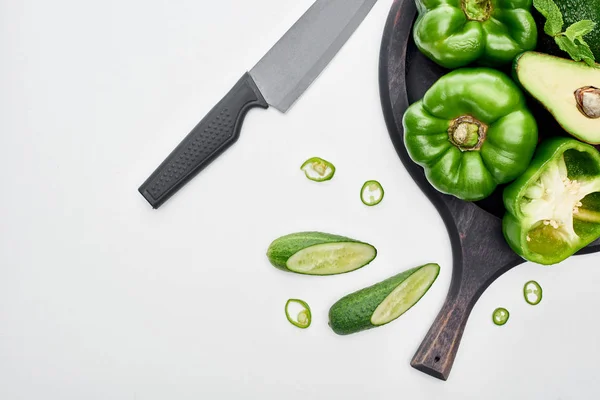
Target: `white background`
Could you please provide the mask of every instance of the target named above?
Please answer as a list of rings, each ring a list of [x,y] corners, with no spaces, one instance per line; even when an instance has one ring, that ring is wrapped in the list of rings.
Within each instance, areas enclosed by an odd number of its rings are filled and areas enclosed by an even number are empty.
[[[600,256],[582,256],[550,269],[526,263],[501,277],[481,298],[471,316],[449,382],[438,381],[409,367],[409,362],[442,304],[451,279],[451,249],[441,219],[404,170],[392,146],[383,121],[378,92],[378,57],[380,41],[391,0],[381,0],[323,75],[286,116],[274,110],[250,111],[239,142],[157,211],[152,210],[136,189],[181,139],[311,4],[311,0],[208,1],[126,0],[81,1],[0,0],[0,399],[349,399],[598,399]],[[336,336],[327,325],[327,310],[341,296],[427,261],[442,265],[441,277],[418,305],[389,326],[345,337]],[[380,252],[375,262],[363,269],[341,277],[310,277],[284,273],[270,266],[264,252],[273,238],[302,229],[340,233],[375,244]],[[305,179],[298,167],[306,158],[317,155],[333,161],[339,172],[330,183],[316,184]],[[304,332],[285,321],[283,305],[290,296],[307,300],[314,311],[313,325]],[[382,205],[369,209],[359,202],[358,190],[366,179],[380,179],[387,192]],[[536,278],[546,291],[543,302],[535,308],[522,301],[522,284]],[[513,315],[502,329],[491,324],[491,311],[502,305]]]

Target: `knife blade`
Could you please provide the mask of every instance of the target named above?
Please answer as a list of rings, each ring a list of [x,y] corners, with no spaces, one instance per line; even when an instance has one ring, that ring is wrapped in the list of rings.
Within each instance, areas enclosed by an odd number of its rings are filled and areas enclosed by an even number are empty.
[[[180,143],[141,186],[138,190],[154,209],[158,208],[205,167],[237,141],[246,113],[253,107],[267,108],[270,106],[285,113],[326,67],[368,14],[377,0],[317,0],[250,71],[245,73],[228,93]]]

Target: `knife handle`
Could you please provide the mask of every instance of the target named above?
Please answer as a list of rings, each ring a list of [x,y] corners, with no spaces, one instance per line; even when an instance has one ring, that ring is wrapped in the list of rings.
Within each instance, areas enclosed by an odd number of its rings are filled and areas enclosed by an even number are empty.
[[[245,73],[242,77],[229,92],[204,118],[171,153],[146,181],[140,186],[139,191],[155,210],[159,207],[204,168],[235,142],[238,138],[244,118],[249,109],[255,107],[267,108],[269,107],[249,73]]]

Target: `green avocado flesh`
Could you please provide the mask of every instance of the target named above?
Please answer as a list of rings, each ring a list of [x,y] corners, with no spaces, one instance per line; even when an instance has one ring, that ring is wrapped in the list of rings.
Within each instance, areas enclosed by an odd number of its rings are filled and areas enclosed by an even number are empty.
[[[594,116],[600,114],[600,89],[585,94],[585,100],[582,104],[588,115],[581,110],[577,100],[577,90],[590,87],[595,88],[600,88],[600,69],[593,68],[582,63],[533,52],[526,52],[515,61],[515,70],[517,78],[523,87],[533,96],[545,106],[566,131],[581,140],[595,144],[600,143],[600,118]]]
[[[515,73],[518,80],[525,90],[542,103],[566,131],[580,140],[593,144],[600,144],[600,117],[593,118],[585,115],[578,105],[576,93],[579,89],[590,87],[600,88],[600,69],[590,67],[581,62],[577,62],[534,52],[526,52],[515,60]],[[589,113],[600,112],[600,91],[593,91],[585,94],[585,106]]]
[[[345,335],[354,333],[384,325],[398,318],[418,302],[427,292],[438,276],[440,268],[438,264],[426,264],[426,265],[403,272],[379,283],[346,296],[341,299],[332,306],[329,312],[329,324],[335,333]]]
[[[331,275],[351,272],[368,264],[377,256],[377,250],[372,245],[341,236],[318,232],[301,232],[284,236],[277,239],[268,247],[267,256],[272,265],[285,271],[311,275]]]

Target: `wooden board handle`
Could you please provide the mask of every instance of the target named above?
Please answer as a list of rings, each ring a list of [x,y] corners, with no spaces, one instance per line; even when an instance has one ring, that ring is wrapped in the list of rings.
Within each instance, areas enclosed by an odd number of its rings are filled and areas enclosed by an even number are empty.
[[[426,336],[418,349],[411,362],[411,366],[427,374],[442,380],[447,380],[453,365],[459,346],[472,306],[460,301],[460,297],[449,296],[446,301]]]
[[[515,266],[522,263],[523,259],[510,250],[502,234],[501,221],[473,204],[448,197],[443,197],[445,206],[438,205],[438,209],[446,224],[453,250],[453,274],[447,299],[429,331],[416,353],[411,363],[413,367],[438,379],[447,380],[455,360],[463,333],[472,309],[485,289],[501,275]]]

